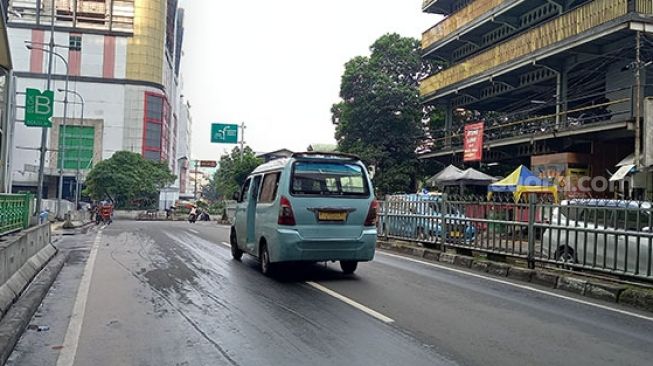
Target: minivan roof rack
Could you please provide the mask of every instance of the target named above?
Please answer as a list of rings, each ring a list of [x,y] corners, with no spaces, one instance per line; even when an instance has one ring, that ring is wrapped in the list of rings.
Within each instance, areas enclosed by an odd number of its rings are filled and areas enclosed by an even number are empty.
[[[334,152],[327,152],[329,153],[321,152],[300,152],[292,154],[292,158],[333,158],[349,160],[360,160],[360,158],[354,154],[350,154]]]

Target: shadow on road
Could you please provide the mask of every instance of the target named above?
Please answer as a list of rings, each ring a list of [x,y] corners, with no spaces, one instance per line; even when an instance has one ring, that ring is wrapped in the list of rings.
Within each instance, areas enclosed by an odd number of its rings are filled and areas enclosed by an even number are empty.
[[[288,263],[278,264],[275,268],[274,273],[270,278],[282,283],[291,283],[311,281],[316,282],[341,281],[358,281],[361,279],[355,274],[349,275],[343,274],[337,262],[333,263],[298,263]],[[259,269],[259,263],[255,260],[250,258],[244,259],[241,263],[253,271],[257,271],[262,276]]]

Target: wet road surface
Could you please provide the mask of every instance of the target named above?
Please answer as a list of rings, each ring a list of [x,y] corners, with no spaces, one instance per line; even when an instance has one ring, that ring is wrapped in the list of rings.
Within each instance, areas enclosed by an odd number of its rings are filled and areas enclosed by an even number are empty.
[[[10,359],[9,365],[347,365],[612,365],[647,365],[653,356],[653,321],[640,313],[623,313],[487,279],[455,269],[419,263],[380,252],[374,262],[360,265],[356,276],[343,276],[336,264],[283,267],[283,273],[272,279],[259,274],[255,260],[245,257],[242,263],[231,260],[229,248],[222,243],[228,241],[228,228],[212,224],[116,222],[104,229],[64,239],[57,244],[71,256],[31,324],[49,326],[49,331],[27,330]]]

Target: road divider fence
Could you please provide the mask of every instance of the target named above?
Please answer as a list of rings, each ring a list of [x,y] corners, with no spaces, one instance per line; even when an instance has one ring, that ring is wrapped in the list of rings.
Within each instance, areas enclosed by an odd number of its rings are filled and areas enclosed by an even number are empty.
[[[651,202],[586,199],[571,200],[560,203],[547,202],[536,195],[524,196],[521,201],[494,199],[476,196],[450,196],[444,195],[425,195],[418,199],[413,199],[416,195],[388,196],[381,204],[378,226],[379,237],[422,243],[443,250],[454,248],[460,251],[475,251],[493,255],[524,259],[532,269],[538,263],[556,265],[570,269],[582,269],[598,271],[629,278],[653,281],[653,242]]]

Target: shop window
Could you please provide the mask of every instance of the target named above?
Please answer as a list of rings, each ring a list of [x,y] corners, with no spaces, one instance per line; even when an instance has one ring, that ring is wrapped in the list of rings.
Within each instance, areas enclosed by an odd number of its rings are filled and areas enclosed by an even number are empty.
[[[167,103],[163,95],[150,93],[146,93],[145,98],[145,111],[143,133],[143,155],[146,159],[153,160],[167,160],[168,138],[167,107]]]

